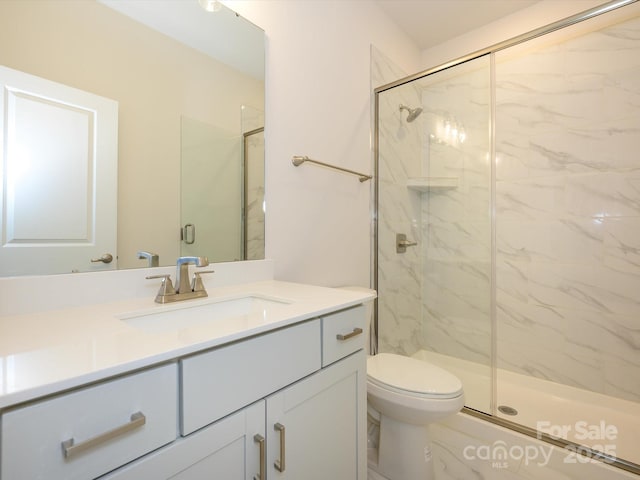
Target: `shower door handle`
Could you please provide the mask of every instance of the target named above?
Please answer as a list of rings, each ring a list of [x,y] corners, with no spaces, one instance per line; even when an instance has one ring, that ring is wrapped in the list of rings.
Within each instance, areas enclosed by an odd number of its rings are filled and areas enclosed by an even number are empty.
[[[396,253],[404,253],[406,252],[406,248],[412,246],[416,246],[418,242],[407,240],[406,234],[399,233],[397,234],[396,235]]]
[[[181,240],[186,244],[190,245],[195,243],[195,225],[187,222],[181,230]]]

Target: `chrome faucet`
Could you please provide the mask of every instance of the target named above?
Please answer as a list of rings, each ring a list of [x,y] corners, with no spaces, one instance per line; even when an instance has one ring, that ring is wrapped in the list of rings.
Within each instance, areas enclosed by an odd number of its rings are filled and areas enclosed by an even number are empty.
[[[145,277],[149,279],[161,278],[162,282],[155,299],[156,303],[167,303],[196,298],[200,298],[208,296],[200,275],[206,273],[213,273],[213,270],[201,271],[195,271],[191,283],[189,279],[188,265],[193,264],[197,267],[204,267],[209,265],[207,257],[186,256],[178,258],[177,262],[176,279],[176,288],[173,286],[170,275],[156,275]]]
[[[209,266],[208,258],[206,257],[185,256],[177,259],[176,284],[176,293],[181,294],[194,291],[190,284],[189,279],[188,265],[193,264],[197,267]]]

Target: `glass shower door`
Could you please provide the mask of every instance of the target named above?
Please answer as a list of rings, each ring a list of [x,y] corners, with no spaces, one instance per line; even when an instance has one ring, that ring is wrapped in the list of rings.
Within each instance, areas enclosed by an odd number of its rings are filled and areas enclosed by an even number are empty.
[[[490,57],[481,57],[378,94],[378,168],[377,269],[379,351],[407,355],[436,364],[458,376],[463,382],[467,406],[490,413],[492,393],[492,258],[491,209],[492,183]]]

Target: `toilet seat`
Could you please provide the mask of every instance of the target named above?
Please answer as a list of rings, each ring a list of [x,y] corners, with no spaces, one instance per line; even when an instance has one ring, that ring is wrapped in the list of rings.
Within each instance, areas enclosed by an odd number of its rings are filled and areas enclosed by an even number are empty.
[[[462,384],[458,378],[445,370],[432,364],[409,357],[387,353],[382,353],[377,355],[369,357],[367,361],[367,378],[369,382],[383,389],[404,395],[418,398],[447,399],[458,397],[463,394]]]

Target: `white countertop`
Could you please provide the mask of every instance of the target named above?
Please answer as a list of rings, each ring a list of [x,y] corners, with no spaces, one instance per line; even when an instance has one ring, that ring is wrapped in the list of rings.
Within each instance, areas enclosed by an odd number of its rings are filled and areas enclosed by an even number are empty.
[[[208,298],[162,305],[155,303],[153,297],[137,298],[98,304],[21,314],[0,316],[0,409],[37,398],[173,359],[209,348],[292,324],[330,312],[372,300],[374,296],[373,292],[344,290],[268,280],[252,283],[210,288]],[[250,314],[159,333],[150,333],[130,325],[120,319],[133,313],[153,313],[183,308],[250,295],[285,300],[288,304],[272,309],[268,313]]]

